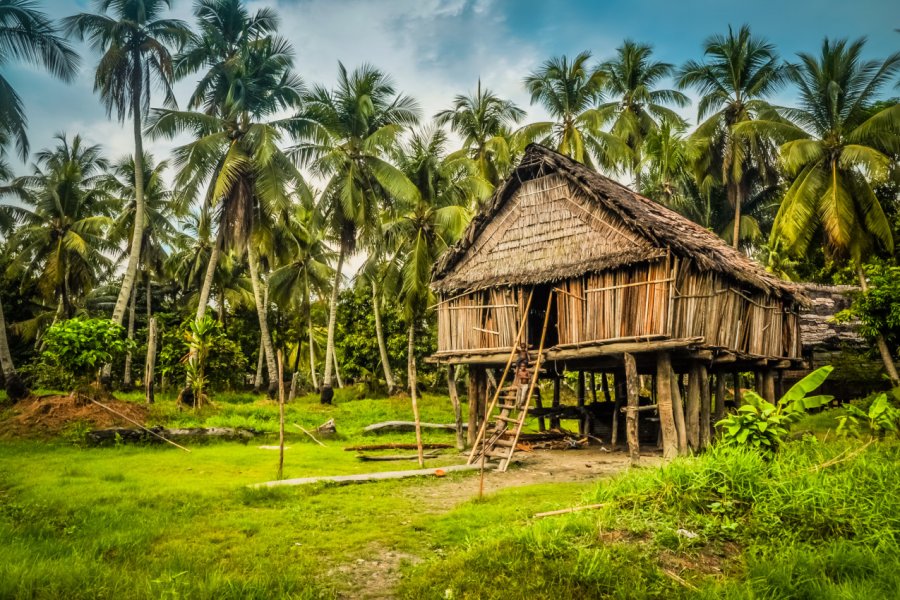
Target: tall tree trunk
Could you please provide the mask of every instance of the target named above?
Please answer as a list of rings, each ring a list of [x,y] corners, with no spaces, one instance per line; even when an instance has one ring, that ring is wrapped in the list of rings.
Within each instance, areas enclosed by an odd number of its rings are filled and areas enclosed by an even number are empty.
[[[330,404],[333,396],[333,373],[332,362],[328,358],[334,354],[334,339],[336,323],[336,316],[341,277],[341,273],[346,250],[346,245],[342,242],[340,247],[335,274],[335,278],[330,301],[329,312],[329,320],[328,324],[325,366],[322,390],[320,396],[320,402],[324,404]]]
[[[309,342],[310,373],[313,389],[318,390],[319,386],[316,370],[316,366],[314,346],[314,340],[312,322],[310,289],[308,279],[308,273],[304,272],[305,285],[306,291],[307,317],[307,327]]]
[[[412,406],[414,417],[417,449],[419,466],[424,469],[424,460],[422,440],[417,394],[417,382],[416,363],[414,351],[415,335],[415,320],[411,318],[411,321],[408,332],[408,376]]]
[[[135,179],[135,210],[133,231],[129,259],[123,277],[122,285],[112,315],[112,321],[121,325],[124,319],[124,314],[135,283],[141,254],[144,231],[144,219],[145,215],[142,131],[141,120],[142,77],[140,55],[132,57],[135,66],[132,76],[132,97],[133,129],[135,150],[134,155]]]
[[[157,323],[156,319],[151,317],[148,322],[148,333],[147,352],[145,364],[144,384],[145,386],[145,399],[147,403],[154,403],[154,385],[156,357],[157,327]]]
[[[146,305],[146,316],[149,327],[150,318],[152,317],[152,306],[151,283],[151,278],[149,272],[145,272],[145,283]]]
[[[278,375],[278,367],[274,347],[267,323],[267,315],[268,285],[264,295],[261,289],[261,282],[258,270],[258,256],[254,245],[251,241],[248,245],[248,260],[252,287],[257,310],[263,346],[265,350],[267,368],[269,380],[268,393],[270,398],[274,398],[279,386]]]
[[[891,383],[892,387],[900,386],[900,378],[892,354],[882,333],[878,332],[876,339],[876,344],[885,367],[886,372]],[[857,274],[862,292],[866,294],[869,289],[861,263],[857,262],[856,266]]]
[[[344,388],[344,383],[342,379],[336,354],[336,350],[333,346],[331,356],[334,369],[334,374],[339,388]]]
[[[135,285],[132,291],[129,307],[129,312],[127,334],[127,339],[130,343],[134,339],[135,317],[136,308],[137,286]],[[125,389],[130,389],[132,382],[131,370],[132,364],[132,353],[130,350],[126,353],[124,365],[123,385]]]
[[[733,238],[732,245],[734,249],[739,249],[740,228],[741,220],[742,201],[739,186],[733,183],[728,185],[728,191],[729,201],[733,203],[734,209]]]
[[[253,389],[254,393],[259,393],[261,389],[263,380],[263,371],[265,360],[265,349],[261,333],[260,337],[257,368],[254,379],[254,385]]]
[[[10,401],[15,402],[27,396],[29,391],[15,369],[13,362],[6,332],[6,324],[2,304],[0,304],[0,370],[3,374],[7,396]]]
[[[387,386],[389,395],[393,395],[395,388],[395,384],[389,361],[389,358],[384,337],[380,311],[380,296],[374,279],[371,283],[372,291],[373,310],[374,314],[376,334],[380,356],[383,367],[385,379]]]
[[[198,305],[195,318],[197,322],[202,321],[205,315],[214,279],[215,272],[224,241],[224,230],[221,224],[211,251],[209,260],[200,293]]]

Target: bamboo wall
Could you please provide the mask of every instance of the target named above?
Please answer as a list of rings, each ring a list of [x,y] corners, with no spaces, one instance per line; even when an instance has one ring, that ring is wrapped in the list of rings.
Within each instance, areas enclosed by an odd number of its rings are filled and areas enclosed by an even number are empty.
[[[651,263],[586,275],[561,282],[557,287],[559,344],[564,345],[603,340],[665,334],[671,284],[665,260]]]
[[[698,271],[690,261],[662,260],[566,279],[555,284],[558,344],[566,345],[649,336],[679,338],[703,337],[705,346],[768,357],[800,357],[801,351],[798,309],[759,291],[745,291],[718,274]],[[508,348],[513,345],[524,309],[526,291],[505,286],[449,298],[438,304],[438,348],[440,352]]]
[[[438,351],[470,350],[500,348],[510,348],[514,343],[524,309],[523,297],[518,289],[509,287],[500,287],[449,298],[438,305]]]

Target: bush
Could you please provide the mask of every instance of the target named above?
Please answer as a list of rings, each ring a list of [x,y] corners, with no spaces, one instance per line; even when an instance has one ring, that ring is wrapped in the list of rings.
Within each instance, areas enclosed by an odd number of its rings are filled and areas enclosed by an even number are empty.
[[[244,385],[247,374],[248,361],[238,344],[227,337],[220,323],[214,322],[210,333],[209,348],[205,366],[205,379],[209,390],[241,389]],[[185,365],[182,360],[190,351],[188,336],[193,318],[189,318],[177,326],[164,329],[161,334],[160,351],[157,364],[161,374],[178,385],[183,383],[187,376]]]
[[[134,342],[126,339],[126,330],[108,319],[73,318],[55,323],[48,328],[43,338],[44,348],[41,357],[41,363],[58,367],[69,373],[77,380],[95,378],[99,379],[99,371],[103,365],[111,363],[114,359],[124,356],[128,350],[135,347]]]

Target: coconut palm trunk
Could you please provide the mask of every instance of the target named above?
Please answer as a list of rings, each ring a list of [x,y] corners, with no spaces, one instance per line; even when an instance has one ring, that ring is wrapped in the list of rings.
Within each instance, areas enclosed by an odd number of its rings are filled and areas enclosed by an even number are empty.
[[[0,369],[5,381],[5,387],[8,399],[15,402],[27,396],[29,391],[15,369],[6,333],[6,324],[2,304],[0,304]]]
[[[414,351],[415,343],[415,320],[411,318],[408,334],[408,376],[413,413],[414,417],[418,458],[419,466],[424,468],[424,460],[419,412],[417,400],[417,380],[416,363]]]
[[[113,311],[112,320],[119,325],[124,321],[124,314],[136,280],[144,234],[144,187],[143,154],[141,115],[142,85],[142,67],[140,51],[135,49],[133,59],[135,67],[132,76],[132,108],[135,151],[134,155],[135,181],[135,212],[131,247],[128,261],[123,277],[122,285]]]
[[[269,380],[268,391],[269,396],[274,398],[279,384],[278,371],[273,344],[267,322],[267,305],[263,296],[258,269],[258,256],[254,245],[251,241],[248,245],[248,260],[251,279],[251,284],[257,309],[263,346],[266,356],[266,362]]]
[[[728,185],[728,196],[734,207],[734,212],[733,235],[732,245],[734,249],[739,249],[741,218],[741,202],[740,191],[738,185],[732,183]]]
[[[372,282],[372,296],[376,335],[379,349],[380,357],[383,367],[385,379],[389,395],[393,395],[396,387],[389,361],[389,358],[386,346],[381,318],[380,303],[380,296],[374,279]]]
[[[254,379],[254,385],[253,389],[254,393],[258,393],[261,389],[263,381],[263,371],[265,359],[265,349],[261,333],[260,338],[258,354],[258,359],[256,371]]]
[[[334,342],[336,323],[337,304],[339,295],[340,287],[341,274],[346,251],[346,245],[342,242],[340,247],[330,302],[329,311],[329,321],[328,323],[325,368],[323,376],[323,384],[320,396],[320,402],[324,404],[330,404],[333,396],[333,369],[331,357],[334,353]]]
[[[213,246],[211,249],[209,260],[200,293],[196,315],[196,321],[199,322],[203,320],[209,299],[218,262],[224,241],[224,230],[220,227]]]
[[[891,352],[883,335],[879,332],[876,338],[876,343],[892,387],[900,386],[900,378]],[[868,292],[868,285],[860,261],[856,265],[857,274],[860,284],[861,289],[864,294]]]
[[[304,276],[306,292],[307,316],[307,330],[309,341],[310,374],[313,388],[318,391],[319,387],[316,369],[313,329],[311,310],[311,300],[308,273],[304,272]]]
[[[134,339],[135,317],[137,293],[137,286],[134,286],[131,296],[131,300],[129,306],[129,313],[127,333],[127,338],[130,343]],[[132,366],[132,352],[129,350],[126,354],[124,363],[123,386],[127,389],[131,388],[132,382],[131,370]]]

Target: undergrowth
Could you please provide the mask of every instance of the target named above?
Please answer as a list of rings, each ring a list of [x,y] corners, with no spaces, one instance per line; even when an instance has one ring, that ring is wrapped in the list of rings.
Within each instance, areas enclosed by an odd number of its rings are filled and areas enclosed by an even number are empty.
[[[602,509],[542,519],[515,530],[496,528],[484,531],[464,547],[439,560],[430,561],[412,570],[401,591],[406,598],[494,598],[551,597],[656,598],[698,597],[719,598],[900,598],[900,482],[896,475],[900,457],[900,446],[894,443],[869,444],[837,440],[824,444],[810,437],[787,444],[771,461],[750,450],[718,448],[696,458],[678,460],[656,470],[635,470],[600,484],[583,502],[604,504]]]

